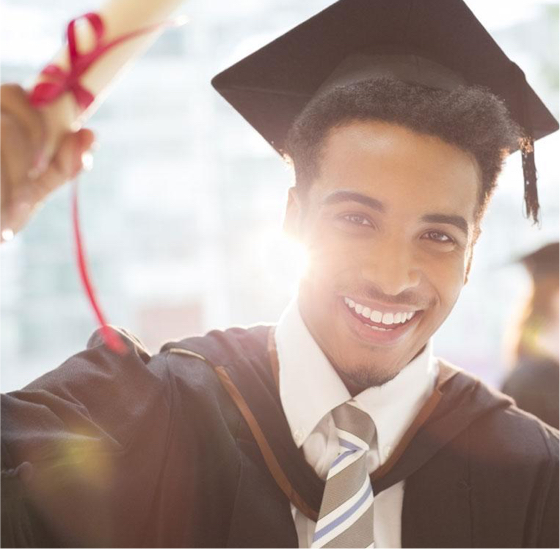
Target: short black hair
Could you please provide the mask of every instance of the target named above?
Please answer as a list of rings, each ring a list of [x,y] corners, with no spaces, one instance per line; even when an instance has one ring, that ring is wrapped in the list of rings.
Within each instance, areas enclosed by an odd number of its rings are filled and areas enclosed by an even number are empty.
[[[482,181],[477,218],[482,215],[496,185],[496,181],[507,155],[520,146],[522,134],[518,125],[512,120],[503,101],[482,87],[463,86],[451,91],[430,88],[384,77],[336,87],[314,98],[299,115],[294,122],[286,139],[285,154],[294,166],[297,188],[305,192],[319,172],[322,148],[329,131],[355,121],[380,121],[400,125],[421,134],[435,136],[473,155],[479,165]]]

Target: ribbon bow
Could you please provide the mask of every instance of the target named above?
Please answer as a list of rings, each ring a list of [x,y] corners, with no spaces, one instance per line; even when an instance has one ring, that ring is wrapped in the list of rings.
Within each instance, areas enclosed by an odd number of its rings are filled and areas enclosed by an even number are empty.
[[[94,95],[81,84],[80,79],[85,72],[90,68],[92,64],[110,49],[123,42],[156,29],[162,25],[154,25],[122,35],[108,42],[104,43],[105,26],[100,16],[96,13],[90,12],[70,21],[67,27],[67,36],[70,68],[66,71],[54,64],[48,64],[40,74],[50,79],[50,81],[38,83],[31,92],[30,99],[31,104],[36,107],[44,106],[54,101],[67,91],[71,92],[81,110],[85,110],[95,99]],[[94,46],[89,52],[79,53],[76,38],[76,23],[81,19],[86,20],[93,31],[95,38]]]
[[[46,65],[40,75],[50,78],[51,81],[38,83],[34,88],[30,97],[31,103],[37,107],[45,106],[58,98],[68,90],[73,94],[79,107],[84,110],[93,102],[94,96],[80,83],[80,79],[83,74],[91,65],[107,48],[102,45],[102,40],[104,33],[104,25],[99,15],[95,13],[88,13],[78,18],[74,19],[68,24],[67,33],[70,69],[65,71],[55,64]],[[81,55],[77,47],[75,30],[76,22],[81,18],[85,19],[90,25],[95,35],[95,44],[91,51]]]

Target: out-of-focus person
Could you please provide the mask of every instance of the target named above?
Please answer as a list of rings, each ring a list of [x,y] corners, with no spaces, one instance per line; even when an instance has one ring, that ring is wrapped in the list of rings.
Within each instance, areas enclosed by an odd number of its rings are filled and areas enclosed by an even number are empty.
[[[535,415],[555,428],[559,428],[559,243],[555,241],[519,259],[531,275],[532,288],[513,336],[512,346],[513,352],[513,368],[503,383],[503,392],[513,397],[519,407]]]
[[[84,154],[90,150],[94,141],[94,133],[87,129],[68,133],[61,141],[59,146],[52,158],[46,158],[44,151],[47,135],[47,130],[40,110],[32,107],[26,91],[18,84],[3,84],[1,88],[0,100],[1,108],[1,241],[9,240],[27,224],[33,214],[50,193],[69,180],[75,177],[90,160],[84,158]]]

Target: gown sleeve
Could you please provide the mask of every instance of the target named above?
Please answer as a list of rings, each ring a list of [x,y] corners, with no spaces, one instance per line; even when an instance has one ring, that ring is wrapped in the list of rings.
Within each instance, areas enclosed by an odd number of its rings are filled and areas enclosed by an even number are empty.
[[[550,477],[545,479],[544,486],[540,486],[546,495],[542,509],[538,541],[536,546],[544,548],[559,547],[559,518],[560,514],[559,505],[559,448],[558,431],[554,431],[548,438],[548,445],[550,453],[552,465],[550,468],[551,472]]]
[[[157,495],[157,478],[163,463],[171,413],[168,383],[157,362],[163,360],[158,354],[152,359],[132,337],[124,337],[129,352],[124,356],[116,355],[104,346],[98,334],[93,335],[86,350],[72,357],[59,367],[20,390],[2,396],[2,546],[71,547],[142,546],[145,542],[145,530],[153,503]]]

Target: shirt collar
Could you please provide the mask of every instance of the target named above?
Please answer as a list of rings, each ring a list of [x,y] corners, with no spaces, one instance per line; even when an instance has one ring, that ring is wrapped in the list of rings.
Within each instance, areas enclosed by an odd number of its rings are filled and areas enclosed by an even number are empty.
[[[275,333],[275,338],[279,363],[280,397],[288,423],[297,446],[301,447],[323,417],[336,407],[352,397],[333,367],[309,331],[300,314],[296,298],[288,306],[280,318]],[[432,355],[432,344],[430,340],[424,350],[393,379],[382,386],[368,388],[354,398],[372,418],[377,428],[378,444],[380,448],[391,448],[398,442],[424,402],[433,390],[437,373],[437,364]]]

